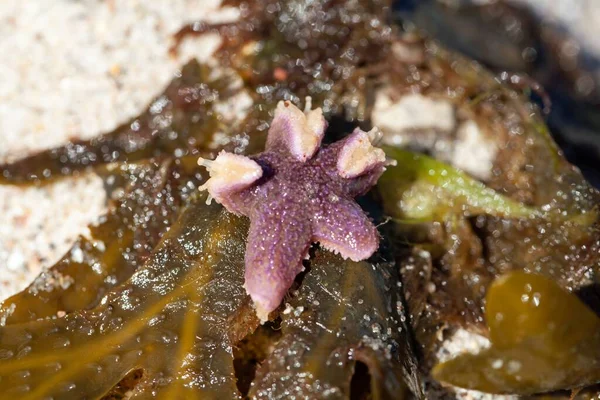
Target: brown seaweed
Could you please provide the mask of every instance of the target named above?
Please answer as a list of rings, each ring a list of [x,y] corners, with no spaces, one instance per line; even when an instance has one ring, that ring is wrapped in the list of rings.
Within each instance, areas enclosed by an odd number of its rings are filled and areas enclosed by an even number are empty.
[[[238,398],[231,346],[238,338],[230,338],[231,332],[242,332],[259,322],[242,318],[246,296],[242,287],[243,259],[247,222],[222,211],[220,206],[204,206],[205,198],[196,198],[164,237],[144,266],[122,285],[108,293],[98,306],[88,311],[73,312],[62,318],[41,320],[6,326],[0,330],[0,377],[0,388],[3,394],[24,399],[55,398],[101,398],[132,371],[141,370],[141,378],[133,390],[132,398]]]
[[[131,389],[131,398],[236,398],[240,396],[236,384],[232,347],[259,323],[242,286],[244,249],[247,222],[222,210],[220,206],[206,206],[204,198],[197,197],[182,213],[179,219],[164,236],[146,263],[126,282],[107,293],[98,306],[86,311],[74,311],[61,318],[45,319],[5,326],[0,331],[0,390],[23,399],[35,399],[50,396],[62,398],[101,398],[136,370],[138,375]],[[297,296],[282,313],[282,337],[259,371],[250,395],[261,399],[260,391],[273,379],[279,381],[280,373],[291,374],[285,381],[304,394],[326,386],[341,398],[347,398],[356,360],[365,363],[373,377],[372,390],[373,398],[396,398],[406,391],[404,378],[419,390],[414,357],[406,340],[407,330],[403,316],[395,305],[396,290],[393,265],[345,262],[330,253],[323,253],[317,256]],[[292,349],[299,350],[291,356],[282,357],[282,353]],[[19,298],[16,305],[27,305],[27,298]],[[328,363],[333,363],[330,368],[322,369]],[[296,383],[292,378],[304,377]],[[332,368],[340,368],[334,375]]]
[[[311,266],[298,291],[298,295],[289,301],[281,315],[281,337],[272,352],[258,369],[250,392],[251,398],[262,399],[285,398],[292,395],[301,398],[353,398],[351,392],[351,381],[359,363],[365,364],[372,379],[368,382],[363,382],[372,399],[402,399],[408,396],[407,384],[418,398],[421,391],[415,357],[407,340],[408,330],[396,285],[398,278],[393,263],[381,262],[376,263],[345,261],[329,252],[320,251],[311,262]]]
[[[491,343],[491,347],[476,354],[466,354],[436,366],[433,371],[434,378],[462,387],[493,393],[531,394],[591,385],[600,381],[600,318],[573,294],[567,292],[550,279],[538,275],[514,272],[497,279],[488,290],[486,316]]]
[[[220,115],[213,107],[215,103],[226,100],[239,91],[239,86],[234,85],[234,77],[226,74],[218,79],[209,78],[210,68],[193,60],[184,66],[179,74],[168,86],[161,95],[156,97],[142,114],[122,124],[111,132],[97,136],[89,140],[75,140],[63,146],[41,152],[7,165],[0,165],[0,184],[22,184],[47,182],[58,177],[71,175],[87,168],[118,162],[136,162],[155,157],[181,157],[207,151],[215,133],[224,123]]]
[[[195,171],[186,166],[186,159],[164,161],[160,163],[153,161],[135,164],[122,164],[112,166],[106,180],[111,183],[113,197],[108,211],[97,224],[90,226],[87,234],[79,237],[70,250],[52,267],[42,272],[27,289],[0,303],[0,318],[4,324],[20,323],[94,307],[106,293],[126,280],[145,262],[163,234],[175,220],[181,207],[199,186]]]
[[[314,105],[321,106],[326,115],[342,115],[348,120],[369,120],[370,106],[368,98],[374,89],[389,51],[394,28],[388,23],[391,9],[390,0],[360,1],[328,0],[324,1],[298,0],[289,1],[265,0],[252,1],[228,0],[221,5],[234,7],[242,11],[239,22],[224,24],[208,24],[204,22],[194,22],[181,29],[176,35],[175,52],[180,42],[189,36],[202,35],[208,32],[217,32],[223,39],[223,44],[216,55],[222,64],[235,70],[251,90],[254,98],[262,106],[273,107],[279,99],[297,102],[311,95]]]

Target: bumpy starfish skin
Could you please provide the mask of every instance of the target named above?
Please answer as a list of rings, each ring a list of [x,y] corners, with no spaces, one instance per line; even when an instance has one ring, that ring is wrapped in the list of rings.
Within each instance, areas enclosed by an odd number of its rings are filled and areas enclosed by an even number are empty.
[[[384,171],[386,162],[384,152],[372,145],[368,134],[358,129],[345,138],[328,146],[319,148],[327,125],[320,109],[301,111],[290,102],[279,102],[269,131],[265,152],[251,157],[247,157],[221,152],[214,161],[200,160],[200,164],[208,168],[211,177],[203,187],[217,201],[222,204],[231,212],[248,216],[251,221],[245,257],[245,288],[253,300],[259,317],[263,323],[270,312],[277,308],[298,273],[303,270],[302,262],[307,256],[311,242],[318,242],[328,249],[356,261],[368,258],[377,250],[379,238],[376,228],[354,200],[356,196],[364,194],[373,186]]]

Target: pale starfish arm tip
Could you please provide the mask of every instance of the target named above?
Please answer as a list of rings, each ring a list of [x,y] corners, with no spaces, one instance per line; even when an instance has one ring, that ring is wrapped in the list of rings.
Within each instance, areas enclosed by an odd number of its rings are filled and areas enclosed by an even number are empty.
[[[220,203],[226,206],[228,195],[246,189],[262,177],[263,171],[259,164],[255,161],[247,157],[222,151],[214,160],[207,160],[199,157],[198,164],[208,169],[210,177],[200,188],[200,190],[207,190],[210,196]]]
[[[340,176],[344,178],[353,178],[361,175],[375,168],[386,164],[386,157],[383,150],[372,145],[370,134],[357,128],[346,140],[340,151],[337,162],[337,170]]]
[[[244,285],[244,288],[249,295],[253,302],[256,314],[262,325],[269,320],[269,314],[277,309],[286,291],[274,293],[271,293],[264,284],[257,287],[256,282],[252,282],[247,280]]]
[[[311,111],[311,101],[307,99],[306,103],[306,107],[304,112],[289,101],[280,101],[276,107],[275,114],[267,139],[267,149],[283,145],[298,160],[303,162],[311,158],[316,152],[320,146],[327,124],[320,107]]]
[[[260,324],[265,324],[268,320],[269,322],[269,317],[270,311],[262,306],[260,303],[258,303],[254,302],[256,314],[260,322]]]

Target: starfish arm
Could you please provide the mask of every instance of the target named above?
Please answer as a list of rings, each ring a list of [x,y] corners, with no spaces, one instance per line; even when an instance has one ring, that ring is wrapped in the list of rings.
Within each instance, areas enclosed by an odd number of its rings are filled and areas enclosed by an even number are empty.
[[[352,134],[320,150],[316,157],[316,161],[321,164],[328,175],[330,180],[340,187],[343,195],[352,198],[365,194],[373,187],[386,168],[392,161],[386,160],[384,152],[371,144],[375,138],[370,137],[377,134],[375,129],[367,133],[357,128]]]
[[[247,157],[222,151],[215,160],[207,160],[200,158],[198,163],[208,169],[210,177],[200,188],[200,190],[208,190],[209,196],[207,201],[210,205],[210,199],[214,198],[217,202],[221,204],[229,211],[237,214],[241,214],[241,204],[237,204],[235,195],[241,192],[249,187],[262,177],[263,171],[259,164],[255,161]]]
[[[307,109],[303,112],[294,105],[288,101],[280,101],[276,108],[274,118],[269,129],[266,146],[266,150],[276,152],[289,154],[299,161],[304,162],[311,158],[315,154],[319,147],[327,126],[327,123],[320,108],[314,110],[310,110],[310,101],[307,100]]]
[[[374,168],[370,170],[364,174],[352,179],[348,179],[344,186],[344,192],[348,197],[353,198],[366,194],[377,182],[380,177],[385,171],[385,167],[382,165]]]
[[[370,257],[377,249],[379,245],[379,235],[376,228],[358,204],[351,199],[338,198],[338,201],[325,202],[312,220],[313,232],[312,240],[317,241],[327,249],[339,253],[342,257],[357,261]]]
[[[343,139],[341,147],[339,151],[336,165],[338,174],[344,178],[355,178],[365,174],[372,170],[385,165],[386,161],[386,157],[383,150],[372,145],[371,140],[367,132],[362,131],[360,128],[356,128],[350,135]]]
[[[272,207],[263,207],[252,214],[245,259],[245,282],[244,287],[254,302],[258,316],[262,323],[267,322],[269,313],[277,308],[294,281],[296,275],[303,270],[302,261],[307,257],[310,244],[310,221],[301,213],[297,213],[300,209],[282,203],[278,206]]]

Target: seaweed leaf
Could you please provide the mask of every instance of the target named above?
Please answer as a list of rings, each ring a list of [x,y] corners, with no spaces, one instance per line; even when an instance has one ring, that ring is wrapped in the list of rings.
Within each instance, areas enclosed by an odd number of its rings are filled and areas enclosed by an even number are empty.
[[[384,147],[387,155],[397,161],[397,166],[389,167],[377,184],[383,198],[386,211],[397,218],[417,219],[444,220],[454,215],[465,216],[484,214],[509,218],[534,218],[543,216],[541,211],[527,206],[512,200],[502,195],[451,166],[427,156],[392,147]]]
[[[304,278],[297,297],[291,299],[282,315],[282,337],[271,354],[260,367],[250,392],[252,399],[282,399],[291,396],[314,399],[327,398],[349,398],[351,394],[351,380],[358,360],[366,365],[371,376],[370,392],[373,399],[401,399],[407,392],[407,383],[418,397],[421,390],[416,370],[416,359],[410,348],[407,329],[398,296],[396,284],[398,278],[393,264],[346,261],[329,252],[320,251],[311,263],[311,269]]]
[[[60,147],[41,152],[7,165],[0,165],[0,183],[22,185],[34,183],[47,183],[58,177],[72,174],[77,171],[91,167],[120,161],[135,162],[154,157],[174,156],[178,157],[195,152],[199,149],[206,149],[214,135],[221,126],[221,116],[212,108],[216,102],[225,100],[240,90],[232,85],[233,78],[226,75],[217,79],[210,79],[210,68],[193,60],[183,67],[181,74],[172,81],[161,95],[157,96],[142,114],[124,123],[112,131],[89,140],[77,140]]]
[[[168,399],[213,398],[237,398],[231,343],[239,338],[230,336],[235,331],[241,335],[258,324],[242,287],[243,257],[247,227],[246,221],[225,212],[218,206],[205,206],[203,198],[196,198],[162,239],[150,258],[128,281],[105,296],[98,307],[88,311],[75,312],[58,319],[49,319],[0,327],[0,391],[5,395],[27,400],[46,398],[75,399],[99,399],[132,371],[142,370],[142,378],[131,394],[131,399],[154,398]]]
[[[600,318],[573,294],[564,290],[552,280],[540,275],[513,272],[499,278],[490,286],[487,296],[486,319],[489,329],[492,347],[477,354],[465,354],[436,366],[432,373],[436,379],[461,387],[493,393],[530,394],[586,386],[600,381]]]
[[[165,230],[173,223],[182,204],[197,185],[197,181],[181,163],[170,161],[159,163],[150,161],[137,164],[123,164],[111,169],[111,175],[114,187],[122,187],[120,194],[112,201],[108,211],[97,225],[90,225],[88,234],[79,237],[70,250],[52,267],[42,272],[28,288],[6,300],[0,306],[0,319],[3,324],[20,323],[94,307],[106,293],[129,278],[151,253]],[[116,188],[113,194],[117,195]]]

